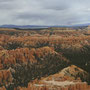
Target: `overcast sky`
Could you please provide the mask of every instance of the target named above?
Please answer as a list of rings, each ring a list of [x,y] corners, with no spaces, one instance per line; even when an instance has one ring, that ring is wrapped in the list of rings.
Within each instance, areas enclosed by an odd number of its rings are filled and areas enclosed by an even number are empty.
[[[0,25],[4,24],[8,24],[23,25],[72,25],[79,24],[90,23],[90,0],[0,0]]]

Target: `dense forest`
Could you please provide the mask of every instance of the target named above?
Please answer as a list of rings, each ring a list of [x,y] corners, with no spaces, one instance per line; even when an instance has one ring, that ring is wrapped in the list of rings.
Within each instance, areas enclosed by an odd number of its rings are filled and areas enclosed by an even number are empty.
[[[30,86],[36,83],[40,84],[43,80],[50,79],[52,74],[54,76],[52,77],[57,77],[58,74],[60,79],[61,76],[61,81],[76,81],[85,82],[88,84],[90,84],[90,30],[82,29],[84,30],[80,29],[76,30],[71,28],[52,28],[36,30],[12,29],[4,28],[0,28],[0,88],[1,86],[0,90],[30,90]],[[42,88],[44,89],[37,89],[38,90],[51,90],[46,87]],[[70,89],[71,90],[77,90],[75,89]],[[31,90],[34,90],[36,90],[35,88]],[[69,89],[65,89],[65,90],[69,90]],[[26,87],[27,89],[24,88]],[[58,90],[60,89],[55,89]],[[62,74],[63,72],[63,76]]]

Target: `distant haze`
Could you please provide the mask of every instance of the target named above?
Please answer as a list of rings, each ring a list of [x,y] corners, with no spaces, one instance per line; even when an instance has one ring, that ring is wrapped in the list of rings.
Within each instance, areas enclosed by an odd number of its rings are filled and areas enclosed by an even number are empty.
[[[90,0],[0,0],[0,25],[8,24],[21,25],[72,25],[81,24],[90,23]]]

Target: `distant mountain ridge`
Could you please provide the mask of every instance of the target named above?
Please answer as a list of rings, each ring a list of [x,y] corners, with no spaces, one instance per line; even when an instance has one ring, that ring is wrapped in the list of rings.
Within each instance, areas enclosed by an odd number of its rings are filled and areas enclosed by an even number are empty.
[[[34,25],[1,25],[0,28],[48,28],[48,26],[44,26]]]
[[[88,27],[90,24],[88,23],[89,24],[84,24],[72,25],[10,25],[12,24],[8,25],[9,24],[4,25],[0,25],[0,28],[20,28],[24,29],[33,28],[44,28],[57,27],[62,27],[75,28],[75,29],[79,28]]]

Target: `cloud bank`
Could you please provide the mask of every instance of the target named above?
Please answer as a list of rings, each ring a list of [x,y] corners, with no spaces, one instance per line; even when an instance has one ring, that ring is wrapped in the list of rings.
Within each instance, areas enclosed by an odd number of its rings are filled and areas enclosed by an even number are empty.
[[[8,24],[23,25],[72,25],[79,24],[90,23],[90,0],[0,0],[0,25],[4,24]]]

